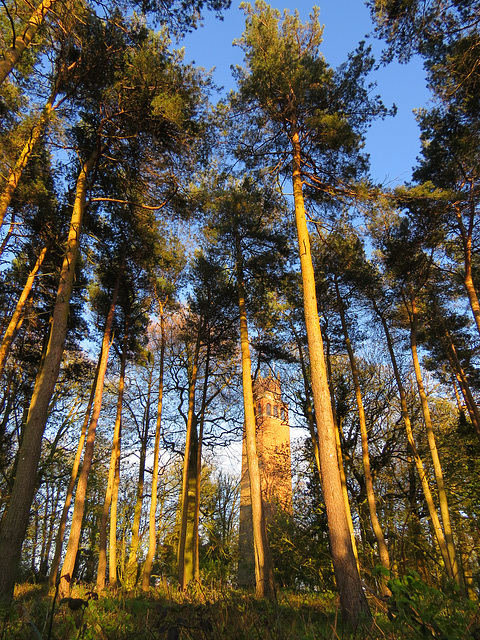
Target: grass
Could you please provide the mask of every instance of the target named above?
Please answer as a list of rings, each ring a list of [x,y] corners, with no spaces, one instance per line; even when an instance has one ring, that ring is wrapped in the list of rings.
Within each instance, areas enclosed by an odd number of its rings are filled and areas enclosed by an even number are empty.
[[[139,590],[128,592],[120,590],[114,593],[107,590],[97,599],[88,599],[92,588],[85,585],[73,585],[71,595],[75,600],[55,604],[53,621],[51,615],[54,592],[35,585],[22,585],[17,588],[13,602],[0,604],[0,640],[207,640],[357,640],[437,638],[441,640],[480,640],[480,618],[478,614],[478,605],[459,599],[454,602],[449,598],[445,608],[437,597],[438,619],[432,616],[427,594],[423,593],[420,601],[405,607],[405,593],[401,592],[401,601],[386,605],[380,601],[370,601],[374,619],[353,632],[343,628],[336,598],[333,594],[292,593],[280,592],[277,601],[258,600],[251,594],[228,588],[224,591],[211,589],[196,584],[183,594],[167,585],[146,593]],[[425,625],[421,621],[421,603],[425,603],[430,613]],[[451,624],[451,610],[455,611],[455,625]]]

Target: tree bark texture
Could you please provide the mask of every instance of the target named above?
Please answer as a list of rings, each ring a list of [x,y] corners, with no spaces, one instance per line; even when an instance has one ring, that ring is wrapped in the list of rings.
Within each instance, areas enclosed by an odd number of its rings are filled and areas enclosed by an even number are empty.
[[[358,551],[348,493],[348,489],[344,463],[344,455],[342,451],[340,432],[341,428],[337,415],[335,403],[335,397],[332,379],[330,352],[330,343],[327,338],[326,343],[326,355],[327,375],[329,387],[333,419],[335,430],[335,437],[339,467],[342,490],[346,511],[352,546],[359,574],[360,576],[360,567],[358,555]],[[318,462],[320,479],[321,481],[320,459]],[[317,447],[318,450],[318,442]]]
[[[209,369],[210,365],[211,343],[210,334],[207,337],[207,346],[205,362],[205,371],[203,385],[203,389],[199,423],[197,452],[196,469],[195,496],[193,535],[193,554],[194,574],[195,580],[200,580],[199,559],[199,528],[200,512],[201,490],[202,454],[203,435],[204,431],[205,415],[207,402]]]
[[[11,317],[0,346],[0,377],[2,376],[7,359],[9,353],[16,333],[21,323],[26,303],[32,289],[36,275],[40,269],[48,250],[46,245],[39,254],[35,264],[28,277],[15,309]]]
[[[389,353],[400,397],[401,409],[402,416],[410,449],[421,484],[434,534],[440,549],[440,550],[447,573],[449,572],[450,562],[447,546],[443,530],[439,519],[426,472],[423,463],[416,446],[408,410],[407,399],[397,364],[392,341],[386,320],[380,311],[375,301],[373,301],[375,310],[381,321],[385,334]]]
[[[157,500],[159,473],[159,458],[162,420],[165,354],[165,321],[163,308],[161,305],[160,312],[160,348],[159,381],[158,400],[153,462],[152,481],[151,500],[149,514],[149,546],[143,570],[142,587],[143,591],[148,591],[150,586],[150,580],[156,549],[156,520]]]
[[[301,173],[301,149],[298,131],[293,131],[291,135],[292,151],[292,176],[296,222],[303,288],[304,306],[311,370],[312,387],[319,439],[322,485],[327,515],[332,557],[342,613],[345,621],[356,628],[361,617],[370,617],[370,610],[362,586],[352,545],[342,490],[335,436],[335,428],[332,411],[317,304],[314,273],[304,203]]]
[[[251,497],[256,589],[256,596],[272,598],[275,594],[275,586],[273,570],[273,564],[267,534],[263,505],[260,473],[256,442],[256,423],[251,372],[251,362],[245,296],[245,289],[243,267],[243,259],[239,236],[237,235],[236,261],[238,294],[239,306],[241,352],[242,362],[242,376],[246,448]]]
[[[415,298],[412,292],[410,300],[411,304],[411,309],[407,309],[410,318],[411,334],[411,349],[417,386],[421,402],[429,447],[430,452],[433,464],[439,499],[440,509],[450,563],[449,567],[447,567],[449,575],[458,584],[460,584],[460,579],[457,562],[452,528],[450,514],[441,464],[436,443],[427,395],[424,387],[423,382],[420,364],[418,356],[416,338],[417,333],[418,315]]]
[[[16,37],[13,45],[5,52],[3,60],[0,61],[0,85],[2,84],[15,66],[22,54],[32,41],[41,25],[43,24],[45,17],[57,0],[43,0],[37,7],[24,27],[21,34]]]
[[[116,476],[120,463],[120,454],[121,422],[126,363],[128,344],[128,322],[126,322],[124,332],[121,359],[116,418],[114,427],[107,485],[100,526],[99,545],[99,558],[97,572],[97,592],[101,592],[105,586],[107,562],[107,530],[108,518],[112,501]],[[115,560],[115,573],[116,571],[116,558]],[[115,530],[115,541],[116,539],[116,528]]]
[[[48,408],[58,376],[64,348],[68,322],[69,308],[80,244],[82,220],[85,208],[89,174],[95,165],[99,151],[98,148],[83,165],[77,180],[76,191],[65,254],[63,261],[47,346],[36,379],[24,430],[22,445],[19,452],[16,476],[8,508],[0,526],[0,595],[12,596],[14,587],[16,569],[20,560],[21,549],[26,532],[36,484],[36,472],[38,468],[43,436],[48,416]]]
[[[130,551],[125,571],[124,579],[124,583],[127,588],[132,588],[136,586],[138,575],[138,549],[140,542],[140,525],[142,510],[144,493],[145,473],[147,449],[148,438],[150,419],[150,402],[153,384],[153,369],[151,369],[149,376],[146,404],[143,417],[142,433],[140,435],[140,449],[139,466],[135,505],[134,512],[134,518],[131,531]]]
[[[191,485],[191,475],[192,463],[191,458],[196,454],[194,450],[197,438],[195,416],[195,395],[198,371],[198,363],[200,351],[202,327],[199,327],[189,377],[189,392],[185,450],[184,457],[182,480],[180,533],[178,547],[178,578],[180,587],[183,591],[193,576],[193,556],[187,549],[187,543],[189,516],[193,518],[193,511],[188,507],[191,503],[192,491],[194,501],[195,490]],[[195,475],[196,462],[193,467]]]
[[[370,520],[377,544],[379,558],[382,565],[385,569],[390,570],[390,559],[382,528],[378,519],[373,481],[370,465],[370,461],[368,445],[368,435],[364,408],[356,361],[349,335],[348,327],[346,319],[343,301],[341,295],[337,277],[334,274],[334,281],[339,313],[351,369],[358,411],[361,435],[362,451],[362,458]],[[391,593],[386,584],[389,577],[385,576],[381,583],[382,592],[384,596],[390,596]]]
[[[50,586],[55,586],[59,567],[68,513],[71,503],[82,456],[90,415],[94,400],[100,362],[99,358],[93,382],[81,432],[73,465],[64,505],[57,531],[55,553],[51,568],[49,579]]]
[[[83,461],[75,496],[74,509],[66,553],[61,572],[61,576],[72,576],[78,551],[84,512],[88,478],[92,464],[93,458],[96,429],[101,409],[105,378],[108,362],[116,303],[124,268],[122,265],[119,269],[106,321],[102,343],[96,388],[91,417],[87,435]],[[70,582],[63,579],[60,583],[59,593],[60,597],[68,597],[70,589]]]

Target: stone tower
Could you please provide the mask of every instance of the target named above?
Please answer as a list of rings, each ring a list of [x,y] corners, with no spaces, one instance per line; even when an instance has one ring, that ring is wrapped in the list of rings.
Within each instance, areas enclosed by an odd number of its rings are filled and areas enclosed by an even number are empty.
[[[278,509],[289,512],[292,507],[292,483],[289,422],[288,421],[288,406],[282,401],[280,379],[270,376],[264,378],[259,376],[254,386],[254,391],[256,418],[256,438],[262,487],[263,506],[267,524],[271,521]],[[253,545],[253,531],[250,486],[246,452],[245,434],[244,434],[242,450],[242,466],[240,508],[238,585],[242,587],[253,586],[255,582]]]

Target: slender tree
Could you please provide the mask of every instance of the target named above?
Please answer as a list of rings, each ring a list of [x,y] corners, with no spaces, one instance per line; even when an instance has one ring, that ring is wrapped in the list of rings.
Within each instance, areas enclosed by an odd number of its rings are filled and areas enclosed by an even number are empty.
[[[120,360],[120,369],[118,389],[117,409],[114,427],[106,493],[102,511],[99,540],[99,559],[97,571],[97,591],[101,592],[105,585],[107,558],[107,523],[115,489],[120,474],[121,434],[123,399],[129,335],[129,318],[128,313],[125,318]],[[114,588],[117,580],[116,575],[116,513],[111,515],[110,522],[111,532],[110,547],[110,586]]]
[[[147,140],[157,140],[156,150],[163,149],[162,164],[173,169],[174,161],[186,153],[202,130],[198,122],[199,113],[203,108],[201,97],[205,82],[202,76],[191,68],[181,64],[180,58],[167,53],[169,42],[165,33],[156,36],[140,27],[136,21],[123,25],[120,14],[110,22],[103,22],[90,15],[85,20],[84,28],[91,36],[82,53],[82,63],[88,68],[95,44],[97,61],[103,55],[102,76],[84,78],[87,86],[75,94],[78,105],[82,105],[83,120],[75,130],[78,153],[82,157],[81,148],[87,149],[87,156],[82,162],[77,184],[67,248],[50,329],[49,341],[36,382],[25,430],[11,503],[16,505],[4,517],[0,532],[0,548],[5,549],[0,593],[12,594],[15,568],[19,560],[35,486],[35,470],[38,465],[42,439],[48,416],[48,408],[60,367],[67,329],[69,305],[80,246],[82,223],[90,177],[103,156],[102,173],[107,176],[107,169],[135,162],[135,167],[142,166],[141,161],[151,156]],[[136,205],[140,211],[148,194],[139,190]],[[109,146],[108,158],[102,154]]]
[[[78,549],[84,512],[88,478],[92,464],[94,451],[95,436],[102,403],[105,377],[107,369],[117,299],[125,268],[125,264],[123,260],[118,267],[116,279],[111,296],[111,300],[104,328],[94,399],[92,407],[92,412],[86,438],[86,443],[81,472],[79,478],[75,495],[75,501],[67,548],[61,571],[61,576],[68,576],[72,579]],[[70,580],[61,580],[59,592],[62,597],[67,597],[70,589]]]
[[[344,305],[339,286],[338,277],[334,273],[334,284],[339,312],[353,379],[355,394],[358,410],[361,435],[362,449],[362,457],[370,518],[377,543],[378,553],[382,565],[388,572],[390,569],[390,559],[382,528],[378,519],[375,494],[370,464],[370,460],[368,442],[368,436],[365,413],[356,360],[349,334]],[[390,595],[390,591],[383,581],[382,586],[384,595]]]
[[[156,521],[157,501],[159,474],[159,464],[160,444],[162,421],[163,398],[164,382],[165,358],[165,344],[166,340],[165,323],[165,306],[163,301],[158,301],[160,319],[159,320],[159,338],[160,342],[159,355],[159,371],[157,411],[153,459],[151,498],[149,514],[149,540],[148,549],[143,569],[142,588],[144,591],[148,591],[150,587],[150,579],[157,545],[156,530]]]
[[[36,381],[25,427],[25,434],[19,456],[15,482],[10,499],[10,507],[3,518],[0,528],[0,544],[2,568],[0,580],[0,593],[4,595],[12,595],[15,579],[15,570],[20,559],[21,547],[27,527],[31,504],[33,499],[36,479],[32,469],[36,469],[40,458],[41,444],[48,413],[49,403],[58,375],[66,336],[69,308],[69,302],[73,286],[76,263],[79,251],[80,232],[85,206],[88,178],[97,160],[99,149],[95,149],[83,165],[77,181],[76,193],[67,245],[67,249],[62,267],[56,301],[50,328],[49,340]]]
[[[58,569],[60,564],[64,535],[66,527],[68,515],[79,470],[88,426],[89,425],[90,415],[93,404],[97,382],[99,362],[98,361],[91,389],[90,395],[85,412],[85,415],[71,472],[70,480],[67,489],[65,500],[60,519],[56,536],[55,551],[50,571],[49,580],[50,586],[55,586],[57,579]]]
[[[245,53],[247,69],[238,71],[239,93],[234,104],[247,108],[256,116],[258,125],[245,149],[250,149],[260,142],[274,154],[281,148],[284,158],[288,158],[288,166],[293,186],[294,206],[303,286],[304,309],[308,340],[313,394],[319,435],[323,490],[328,517],[332,555],[342,611],[346,621],[357,627],[361,616],[369,616],[369,608],[362,589],[351,541],[347,516],[343,500],[333,420],[315,290],[315,282],[304,201],[304,183],[308,180],[318,194],[338,190],[343,180],[351,180],[364,166],[357,147],[368,114],[383,112],[380,104],[369,99],[362,81],[371,64],[365,51],[358,50],[336,78],[319,53],[322,32],[318,22],[318,11],[314,12],[307,24],[302,25],[297,14],[292,16],[286,11],[282,17],[263,2],[257,2],[255,6],[243,5],[247,14],[246,31],[239,42]],[[336,161],[329,172],[329,165],[334,156]],[[356,114],[350,119],[346,115],[349,111]],[[336,94],[338,101],[327,99]],[[245,161],[249,161],[247,154],[241,154]],[[355,108],[351,101],[355,94]]]
[[[256,593],[258,597],[272,597],[275,592],[275,587],[272,558],[267,536],[265,517],[263,505],[260,473],[256,442],[256,423],[251,373],[252,367],[251,363],[247,316],[244,268],[244,263],[239,234],[236,243],[236,263],[238,298],[240,321],[240,339],[242,359],[242,379],[247,460],[248,467],[252,510],[253,533],[255,564]]]
[[[193,579],[195,567],[194,563],[193,534],[195,501],[196,489],[197,454],[198,444],[197,417],[195,409],[195,397],[199,365],[199,359],[202,340],[203,324],[203,319],[199,319],[202,324],[197,328],[193,351],[188,357],[188,406],[186,426],[186,437],[183,468],[180,507],[180,531],[177,556],[178,566],[178,577],[180,588],[185,589],[188,583]]]
[[[410,304],[408,309],[410,325],[410,341],[416,381],[421,402],[430,453],[432,459],[438,494],[441,515],[450,562],[450,573],[452,578],[458,583],[460,582],[452,527],[443,473],[435,437],[427,393],[423,381],[417,347],[417,335],[418,317],[417,302],[412,290],[410,293]]]

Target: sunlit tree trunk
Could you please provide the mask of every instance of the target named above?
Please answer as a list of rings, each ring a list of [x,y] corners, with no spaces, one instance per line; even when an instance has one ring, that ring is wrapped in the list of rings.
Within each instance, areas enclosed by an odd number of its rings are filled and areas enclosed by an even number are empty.
[[[464,271],[463,277],[466,291],[478,333],[480,334],[480,306],[476,289],[472,273],[472,246],[473,236],[477,215],[477,197],[476,192],[477,186],[472,180],[470,183],[470,193],[469,210],[467,218],[467,225],[464,224],[462,213],[462,205],[456,205],[455,210],[458,226],[463,247]]]
[[[120,479],[120,455],[116,460],[115,472],[113,485],[110,515],[109,546],[109,584],[111,589],[116,589],[118,584],[117,567],[117,521],[118,503]],[[119,395],[117,403],[117,415],[116,420],[120,421],[120,439],[121,437],[121,416],[123,404],[123,399],[125,380],[125,374],[120,382],[121,386],[121,394],[119,389]],[[121,439],[119,445],[119,452],[121,445]]]
[[[90,415],[93,404],[97,382],[101,354],[100,354],[93,382],[81,432],[67,490],[65,501],[57,531],[55,553],[51,568],[49,579],[50,586],[54,586],[56,582],[61,555],[68,513],[71,503],[82,456],[88,425],[89,425]]]
[[[476,402],[473,396],[471,389],[457,353],[452,337],[447,327],[440,308],[435,304],[436,317],[439,321],[441,326],[443,335],[442,337],[453,372],[461,390],[472,424],[479,438],[480,438],[480,413]]]
[[[117,402],[117,411],[114,429],[106,493],[101,517],[99,541],[99,558],[97,572],[97,591],[100,592],[104,589],[105,585],[107,561],[107,526],[117,472],[120,464],[121,442],[121,424],[123,397],[125,382],[125,374],[128,344],[128,316],[125,323],[121,357],[119,383]],[[116,557],[114,568],[116,574]],[[116,540],[116,526],[115,528],[115,542]]]
[[[236,246],[236,264],[240,322],[240,334],[242,365],[242,377],[246,449],[251,498],[255,567],[256,593],[257,597],[274,597],[275,587],[272,558],[267,535],[265,516],[263,506],[260,471],[256,443],[256,423],[251,372],[251,362],[245,296],[245,289],[243,267],[243,259],[239,236],[237,233]]]
[[[82,221],[85,208],[89,174],[95,165],[99,152],[98,148],[82,166],[77,182],[75,198],[65,252],[53,314],[51,321],[49,338],[36,380],[25,425],[22,445],[19,452],[15,480],[9,502],[9,506],[0,525],[0,595],[10,596],[13,592],[15,580],[15,572],[20,560],[21,550],[27,527],[36,484],[36,473],[40,457],[42,439],[48,415],[49,405],[58,376],[65,343],[69,312],[69,304],[72,291],[80,243]]]
[[[352,512],[350,508],[350,501],[348,497],[347,478],[345,473],[344,456],[342,450],[342,445],[340,437],[340,431],[342,427],[338,419],[335,404],[335,393],[333,388],[332,367],[330,355],[330,342],[327,334],[325,342],[327,347],[326,355],[328,386],[330,393],[332,408],[333,423],[335,427],[335,442],[337,446],[338,467],[340,471],[340,480],[342,484],[343,501],[345,502],[345,509],[347,513],[348,527],[352,544],[353,551],[357,565],[358,572],[360,573],[360,564],[358,560],[358,554],[357,541],[355,537],[355,531],[353,527]],[[318,463],[319,467],[318,472],[320,475],[320,457]]]
[[[326,344],[326,353],[327,373],[331,402],[333,419],[335,428],[335,436],[342,490],[345,506],[353,551],[356,559],[357,568],[360,575],[360,567],[358,555],[358,551],[351,512],[344,462],[344,456],[342,450],[340,433],[342,426],[338,419],[336,410],[331,367],[330,348],[330,343],[327,335]]]
[[[18,61],[25,50],[28,48],[44,21],[45,17],[55,4],[56,0],[43,0],[36,8],[25,25],[19,26],[19,35],[15,37],[14,44],[6,50],[0,63],[0,85],[3,83]]]
[[[348,523],[352,545],[358,569],[359,569],[358,557],[358,553],[350,507],[340,439],[339,427],[336,415],[333,389],[331,381],[330,360],[328,353],[328,340],[327,343],[327,371],[329,383],[330,394],[332,401],[332,413],[335,426],[336,436],[337,454],[339,462],[339,469],[341,478],[342,490],[347,515]],[[308,373],[302,346],[297,333],[292,326],[299,353],[299,357],[301,366],[305,392],[305,415],[309,429],[315,460],[320,482],[321,484],[321,472],[318,436],[316,432],[314,412],[311,402],[311,386],[309,382]]]
[[[407,401],[399,370],[397,364],[389,329],[386,321],[375,300],[372,300],[375,311],[380,319],[385,333],[389,353],[400,397],[401,409],[402,416],[410,449],[422,487],[423,492],[433,529],[434,534],[439,546],[447,573],[451,575],[450,559],[444,534],[437,512],[424,466],[416,446],[408,410]]]
[[[208,391],[208,382],[210,362],[211,346],[211,339],[209,334],[207,337],[207,347],[205,361],[205,371],[203,385],[202,402],[201,402],[199,426],[196,467],[195,494],[194,521],[193,530],[194,576],[197,581],[200,577],[199,562],[199,528],[200,510],[201,488],[202,452],[203,435]]]
[[[44,107],[39,118],[32,126],[28,137],[14,165],[9,172],[4,189],[0,195],[0,227],[2,226],[9,206],[19,181],[28,162],[47,124],[54,109],[53,104],[55,101],[63,74],[61,71],[58,75],[55,86]],[[0,256],[4,248],[3,243],[0,252]]]
[[[188,469],[187,492],[187,508],[185,542],[184,562],[185,566],[184,576],[185,586],[190,582],[195,579],[196,559],[195,554],[195,507],[197,488],[197,472],[199,449],[198,428],[197,417],[195,414],[192,429],[192,436]]]
[[[40,269],[48,250],[48,246],[44,246],[37,258],[36,262],[28,277],[22,292],[7,327],[0,346],[0,377],[2,376],[6,361],[9,353],[16,333],[22,321],[24,309],[28,298],[32,289],[35,278]]]
[[[160,342],[159,383],[156,426],[153,463],[152,480],[151,499],[149,515],[149,545],[143,571],[142,587],[144,591],[148,591],[150,586],[150,579],[157,545],[156,536],[156,518],[159,470],[159,458],[162,418],[164,378],[165,342],[165,322],[163,306],[161,304],[160,309]]]
[[[320,461],[319,454],[318,439],[315,428],[315,421],[313,409],[311,402],[311,386],[309,380],[307,367],[300,338],[292,323],[291,322],[290,326],[295,338],[301,367],[305,396],[305,405],[304,410],[305,416],[309,430],[316,464],[320,480],[321,478]]]
[[[380,523],[377,514],[376,501],[370,464],[367,427],[361,389],[355,357],[349,335],[348,326],[346,321],[344,307],[337,278],[334,273],[334,282],[339,313],[343,332],[351,369],[358,411],[362,446],[362,459],[364,472],[366,493],[370,519],[377,544],[379,558],[382,565],[388,572],[390,569],[390,560],[388,550]],[[392,595],[386,584],[388,577],[387,575],[381,583],[383,595]]]
[[[148,438],[150,422],[150,404],[153,385],[153,368],[151,366],[149,376],[146,403],[143,418],[142,432],[140,435],[140,449],[139,466],[134,517],[131,532],[130,550],[124,576],[124,583],[127,588],[132,588],[137,584],[138,570],[138,550],[140,542],[140,526],[144,494],[145,473],[147,449]]]
[[[440,510],[450,562],[450,566],[449,575],[460,585],[460,579],[458,569],[451,521],[442,468],[436,444],[429,407],[427,395],[424,388],[420,364],[418,356],[416,340],[418,317],[415,296],[411,293],[410,301],[411,303],[411,310],[407,308],[410,318],[411,338],[411,349],[414,368],[417,385],[420,398],[430,452],[432,459],[439,498]]]
[[[298,131],[294,130],[291,135],[292,151],[292,175],[296,223],[302,276],[305,319],[307,331],[315,412],[320,443],[320,454],[322,485],[327,515],[331,550],[336,581],[339,594],[342,612],[346,621],[356,626],[362,616],[370,616],[370,610],[361,583],[352,544],[342,489],[333,418],[317,304],[314,273],[304,203],[301,173],[301,149]]]
[[[189,388],[188,409],[186,431],[186,438],[182,478],[180,534],[179,538],[177,559],[178,563],[178,576],[180,588],[184,590],[194,575],[192,539],[187,547],[189,522],[194,516],[194,512],[190,507],[194,504],[195,488],[192,484],[192,468],[194,479],[196,471],[196,457],[194,464],[192,460],[196,453],[197,438],[195,412],[195,395],[198,372],[198,364],[201,342],[202,327],[199,327],[192,361],[190,366],[189,379]]]
[[[93,459],[95,435],[102,404],[105,377],[107,368],[117,297],[123,274],[124,264],[119,270],[113,292],[104,330],[95,394],[87,436],[83,461],[75,496],[74,508],[67,549],[60,576],[68,575],[72,577],[79,546],[84,512],[88,478]],[[70,582],[63,579],[60,583],[59,593],[60,597],[67,597],[70,589]]]

